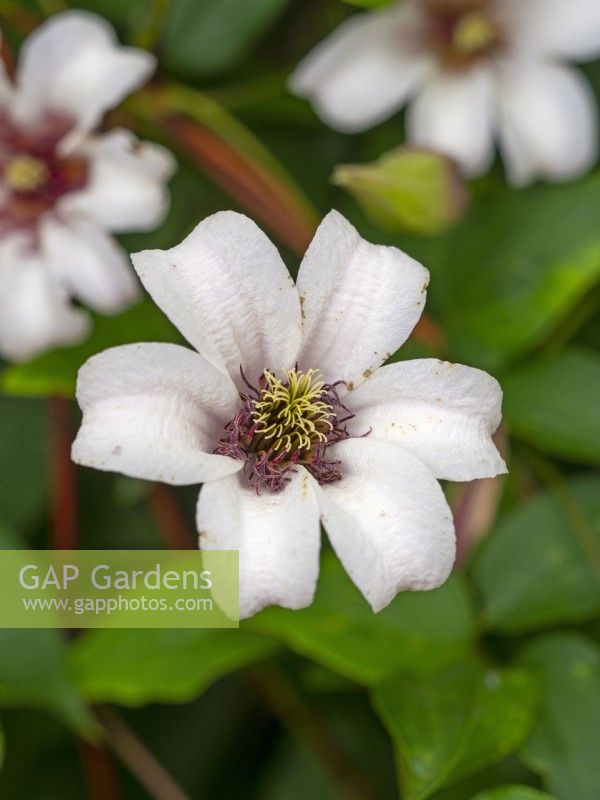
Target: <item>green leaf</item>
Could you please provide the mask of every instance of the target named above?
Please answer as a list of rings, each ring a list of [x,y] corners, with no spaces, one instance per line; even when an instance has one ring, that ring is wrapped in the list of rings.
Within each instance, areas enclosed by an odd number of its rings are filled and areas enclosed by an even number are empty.
[[[231,68],[286,8],[289,0],[260,0],[241,4],[239,0],[178,0],[167,20],[161,50],[163,62],[167,69],[184,74],[189,78],[200,79],[219,74]]]
[[[419,673],[434,670],[464,656],[472,641],[473,629],[471,609],[465,586],[457,574],[441,588],[433,592],[403,593],[386,609],[375,615],[332,554],[327,554],[323,559],[316,597],[311,607],[298,611],[290,611],[277,607],[269,608],[245,623],[245,628],[277,637],[299,653],[358,683],[373,685],[401,668]]]
[[[600,574],[598,570],[600,555],[600,476],[590,476],[566,483],[562,493],[544,492],[507,514],[484,542],[473,565],[473,576],[483,598],[483,613],[486,626],[505,632],[516,632],[585,619],[600,611]]]
[[[78,370],[86,360],[96,353],[113,346],[143,341],[180,342],[181,337],[165,316],[151,301],[146,299],[118,316],[112,317],[95,316],[93,334],[82,344],[72,347],[53,350],[27,363],[8,366],[0,376],[0,390],[10,394],[30,396],[59,395],[74,397]]]
[[[67,669],[64,645],[61,632],[53,629],[0,629],[0,707],[36,706],[44,708],[52,712],[68,725],[84,735],[94,737],[97,726],[76,690]],[[23,547],[20,537],[3,524],[0,528],[0,557],[3,549],[19,549]]]
[[[401,778],[407,800],[423,800],[442,787],[474,773],[503,758],[521,745],[531,726],[536,699],[535,682],[525,671],[487,669],[473,662],[463,662],[433,676],[417,678],[396,677],[375,689],[373,693],[374,705],[395,742],[398,749]]]
[[[48,415],[46,403],[39,400],[18,400],[14,398],[0,397],[0,467],[2,474],[0,482],[0,519],[17,529],[21,529],[34,522],[42,515],[48,496]]]
[[[516,786],[511,786],[499,787],[476,795],[472,800],[555,800],[550,795],[533,788],[526,786]]]
[[[227,631],[204,629],[162,629],[110,630],[89,631],[72,644],[70,661],[72,673],[79,690],[90,702],[115,702],[125,706],[138,706],[153,702],[186,702],[196,697],[217,679],[248,664],[269,656],[278,647],[275,643],[263,637],[239,630]]]
[[[94,736],[96,725],[75,688],[67,669],[63,642],[59,631],[50,629],[2,629],[0,633],[0,706],[5,707],[33,706],[47,708],[71,727],[87,736]]]
[[[334,184],[342,186],[350,192],[375,224],[390,232],[406,230],[426,234],[439,233],[457,220],[465,210],[467,199],[467,192],[456,165],[449,159],[436,153],[397,147],[371,164],[337,165],[331,179]]]
[[[578,462],[600,464],[600,415],[598,411],[600,392],[600,357],[593,352],[580,348],[572,347],[553,357],[529,363],[503,377],[504,401],[504,415],[516,435],[537,447],[553,455]]]
[[[598,280],[600,273],[600,227],[598,223],[598,208],[600,204],[600,173],[595,173],[578,182],[563,186],[540,185],[524,190],[515,190],[499,185],[491,178],[479,189],[464,220],[447,235],[429,243],[422,240],[406,245],[411,253],[421,258],[432,272],[431,298],[441,318],[453,359],[459,360],[495,371],[543,342]]]
[[[585,638],[573,633],[559,633],[543,637],[525,649],[519,662],[529,669],[536,670],[544,690],[541,709],[532,733],[523,750],[522,757],[531,769],[542,774],[547,789],[559,800],[596,800],[600,782],[600,648]]]

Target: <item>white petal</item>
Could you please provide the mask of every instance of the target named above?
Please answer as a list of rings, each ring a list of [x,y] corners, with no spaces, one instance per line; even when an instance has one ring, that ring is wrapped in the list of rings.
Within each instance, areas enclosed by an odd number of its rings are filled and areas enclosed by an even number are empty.
[[[145,230],[151,230],[158,226],[166,214],[169,204],[169,194],[165,185],[175,170],[176,163],[171,153],[166,149],[157,145],[141,141],[130,131],[118,129],[102,136],[88,138],[78,150],[90,158],[90,176],[88,185],[81,191],[67,195],[62,202],[62,208],[68,212],[75,209],[90,216],[104,228],[115,232]]]
[[[518,62],[502,74],[500,86],[500,142],[510,180],[517,185],[523,185],[538,177],[542,177],[559,181],[574,177],[588,170],[596,159],[598,145],[596,104],[589,86],[581,74],[574,69],[562,66],[528,62]]]
[[[90,323],[88,316],[72,306],[66,293],[54,279],[42,255],[18,237],[10,237],[3,245],[0,251],[0,352],[10,360],[24,361],[56,346],[73,344],[85,338],[89,331]]]
[[[493,95],[491,77],[485,69],[473,69],[460,74],[439,74],[432,79],[410,107],[407,119],[407,137],[414,145],[439,151],[455,159],[467,174],[473,176],[485,172],[490,166],[493,156]]]
[[[148,250],[132,255],[132,260],[143,284],[155,301],[193,346],[220,369],[228,372],[240,387],[240,365],[250,381],[255,382],[265,368],[279,372],[294,366],[300,342],[300,304],[293,282],[276,248],[254,222],[243,215],[225,210],[204,219],[182,243],[168,251]]]
[[[340,380],[357,385],[403,344],[421,315],[425,300],[429,274],[425,268],[397,248],[370,244],[363,239],[352,225],[339,213],[332,210],[321,223],[300,267],[297,285],[302,304],[303,322],[303,341],[299,362],[302,368],[319,368],[328,382]]]
[[[237,475],[205,485],[200,494],[197,513],[197,523],[200,534],[200,548],[208,550],[239,550],[240,566],[240,616],[245,619],[266,606],[276,604],[293,609],[304,608],[312,603],[319,569],[320,531],[318,503],[313,486],[314,482],[303,469],[299,469],[283,492],[258,494]]]
[[[116,241],[94,224],[81,219],[74,219],[66,223],[49,220],[44,223],[41,229],[41,241],[53,273],[71,293],[93,308],[103,313],[114,313],[127,307],[139,297],[141,288],[127,256]]]
[[[371,428],[368,438],[397,444],[423,462],[436,478],[458,481],[494,476],[507,470],[491,438],[501,420],[502,391],[497,381],[483,371],[434,359],[423,359],[390,364],[378,370],[356,390],[344,398],[344,404],[357,415],[348,425],[348,430],[358,436]]]
[[[6,108],[12,101],[14,91],[14,87],[3,60],[0,56],[0,107]],[[0,47],[2,43],[2,35],[0,31]]]
[[[153,54],[138,49],[120,46],[111,26],[99,16],[81,11],[68,11],[52,17],[29,36],[22,47],[17,75],[18,95],[15,99],[15,113],[22,122],[33,123],[44,113],[50,111],[62,113],[74,119],[80,132],[89,130],[98,124],[105,112],[116,105],[134,89],[146,82],[156,67]]]
[[[82,425],[73,446],[72,457],[77,463],[103,470],[119,472],[133,477],[179,485],[191,484],[220,478],[241,469],[241,462],[211,453],[221,435],[224,423],[234,415],[238,400],[233,384],[197,353],[181,346],[168,344],[134,344],[109,349],[93,357],[79,370],[77,397],[83,412]]]
[[[427,66],[427,58],[414,50],[415,9],[408,5],[380,12],[354,15],[342,24],[304,59],[291,76],[290,89],[298,95],[308,98],[313,104],[318,115],[333,128],[346,132],[355,132],[367,129],[387,118],[400,108],[422,79]]]
[[[349,439],[328,450],[331,456],[341,460],[342,477],[340,481],[321,487],[322,520],[334,548],[348,573],[375,611],[382,610],[400,591],[433,589],[441,585],[451,572],[455,557],[455,541],[452,515],[439,485],[426,467],[411,454],[392,444],[364,439]]]
[[[502,12],[510,26],[510,34],[511,42],[515,43],[525,51],[578,60],[593,58],[600,53],[600,3],[596,0],[526,0],[526,2],[516,2],[512,0],[503,0]]]

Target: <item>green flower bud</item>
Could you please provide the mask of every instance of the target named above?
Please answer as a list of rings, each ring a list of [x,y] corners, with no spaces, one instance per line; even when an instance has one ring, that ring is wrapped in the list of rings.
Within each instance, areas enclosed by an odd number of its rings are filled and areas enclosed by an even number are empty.
[[[334,184],[344,187],[356,200],[373,222],[388,232],[408,231],[425,234],[438,233],[457,221],[464,211],[468,200],[467,189],[454,162],[445,156],[429,151],[404,148],[391,150],[374,163],[363,165],[337,165],[331,179]]]

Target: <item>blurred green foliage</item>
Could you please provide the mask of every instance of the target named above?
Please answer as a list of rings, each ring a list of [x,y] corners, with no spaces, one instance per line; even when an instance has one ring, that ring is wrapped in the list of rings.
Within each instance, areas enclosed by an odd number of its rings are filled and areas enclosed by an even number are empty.
[[[285,77],[303,54],[355,6],[386,5],[386,0],[153,0],[84,0],[63,5],[84,7],[111,19],[124,39],[157,52],[163,103],[169,101],[246,159],[271,187],[283,187],[309,215],[339,207],[369,240],[401,246],[426,264],[432,274],[427,310],[444,335],[442,348],[414,342],[398,354],[439,355],[493,371],[503,385],[509,468],[499,507],[489,509],[484,539],[447,584],[433,593],[402,594],[382,613],[374,615],[328,549],[324,552],[316,602],[301,613],[269,608],[234,631],[89,631],[68,642],[56,631],[0,631],[0,757],[6,752],[0,795],[7,800],[77,800],[88,795],[72,733],[89,738],[96,732],[88,704],[119,705],[129,725],[192,797],[334,800],[348,795],[344,769],[360,776],[356,797],[414,800],[595,800],[600,797],[600,364],[600,170],[564,186],[537,185],[525,190],[509,189],[499,168],[471,187],[471,207],[450,231],[426,236],[397,232],[328,179],[339,164],[367,165],[399,146],[400,117],[356,137],[336,134],[317,121],[307,104],[286,94]],[[47,395],[73,395],[78,367],[95,351],[131,341],[180,341],[179,335],[148,299],[116,318],[94,317],[94,335],[80,347],[58,349],[24,365],[5,365],[0,375],[0,526],[2,546],[48,546],[51,481]],[[147,483],[77,469],[82,547],[160,547],[160,532]],[[172,184],[172,211],[159,231],[120,237],[126,250],[173,246],[205,215],[229,206],[254,214],[175,144],[181,167]],[[5,38],[16,48],[30,19],[59,10],[62,2],[10,0],[0,13]],[[140,122],[140,132],[171,144],[159,121],[158,94],[147,93],[125,106],[126,122]],[[127,770],[117,768],[123,798],[149,797]],[[191,528],[198,488],[179,490],[176,497]],[[421,209],[439,210],[440,190],[419,184]],[[282,242],[282,253],[294,275],[299,258]],[[600,68],[595,63],[586,69],[598,95]],[[272,680],[274,664],[285,680]]]
[[[549,491],[537,493],[533,498],[525,501],[504,515],[490,536],[485,540],[473,566],[473,578],[481,593],[484,624],[490,629],[515,633],[593,618],[600,611],[600,476],[591,475],[565,482]]]
[[[466,661],[426,678],[416,679],[400,678],[384,683],[374,691],[374,702],[398,748],[399,771],[407,800],[423,800],[445,785],[476,772],[511,752],[523,742],[531,727],[536,698],[535,681],[526,672],[515,669],[505,670],[489,669],[474,661]]]

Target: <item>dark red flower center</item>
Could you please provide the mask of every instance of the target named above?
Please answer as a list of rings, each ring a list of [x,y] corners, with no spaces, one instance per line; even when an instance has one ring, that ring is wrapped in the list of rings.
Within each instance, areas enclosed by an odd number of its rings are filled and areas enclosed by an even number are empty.
[[[41,216],[54,209],[59,199],[66,194],[81,189],[87,182],[89,169],[87,159],[81,156],[60,154],[59,143],[72,127],[72,122],[62,117],[47,117],[33,130],[24,130],[16,125],[5,115],[0,114],[0,235],[16,230],[29,228],[35,225]]]
[[[494,5],[492,0],[420,0],[425,10],[426,24],[426,46],[434,51],[446,67],[457,69],[468,67],[474,62],[488,56],[502,47],[504,40],[503,31],[494,14]]]
[[[334,384],[325,384],[316,370],[304,372],[295,369],[288,371],[283,379],[279,379],[266,369],[260,377],[256,386],[251,385],[241,372],[249,392],[240,394],[242,405],[234,417],[225,427],[225,434],[213,452],[244,461],[244,474],[249,483],[259,492],[262,487],[274,492],[281,491],[298,466],[303,466],[321,484],[330,483],[341,478],[339,461],[326,459],[328,447],[351,436],[346,429],[346,423],[354,416],[340,401],[337,389],[341,382]]]

